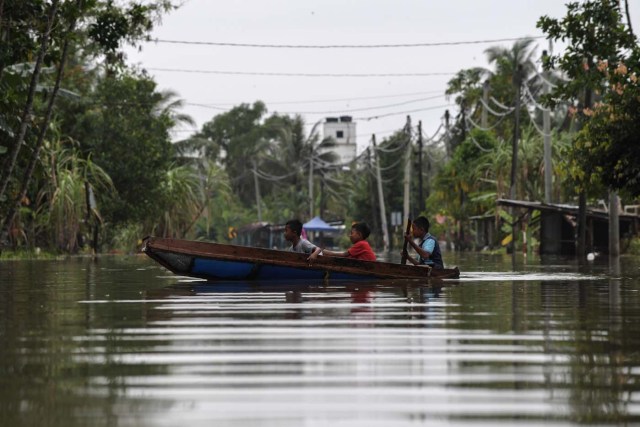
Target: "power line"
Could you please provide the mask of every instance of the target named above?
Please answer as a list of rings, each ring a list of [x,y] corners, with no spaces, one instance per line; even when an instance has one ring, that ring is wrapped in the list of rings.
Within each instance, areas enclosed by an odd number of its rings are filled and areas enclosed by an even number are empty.
[[[265,105],[296,104],[303,104],[324,103],[348,101],[366,100],[375,99],[398,98],[411,96],[428,95],[444,92],[441,90],[431,90],[433,91],[418,92],[406,93],[391,95],[376,95],[360,97],[341,98],[333,99],[305,100],[283,101],[265,101]],[[201,103],[197,105],[211,105],[213,106],[230,105],[234,106],[240,103],[226,102],[220,102],[222,103],[208,104]]]
[[[435,106],[418,109],[398,112],[382,114],[366,117],[357,117],[353,120],[365,120],[367,121],[395,115],[412,113],[425,111],[443,108],[451,107],[453,104],[446,104],[442,105]]]
[[[314,45],[292,44],[271,44],[249,43],[217,42],[195,41],[176,40],[156,39],[151,41],[156,43],[194,45],[218,46],[227,47],[258,48],[293,49],[366,49],[389,48],[405,48],[426,47],[451,46],[507,42],[534,39],[541,39],[545,36],[537,36],[535,37],[521,37],[496,39],[474,40],[447,42],[415,43],[381,44],[356,44],[334,45]]]
[[[301,114],[344,114],[356,112],[395,107],[420,102],[440,98],[446,96],[443,94],[434,96],[405,101],[398,103],[350,109],[325,111],[274,111],[274,113],[292,115]],[[201,104],[191,103],[185,103],[185,105],[189,105],[220,110],[228,110],[228,108],[218,107],[219,106]]]
[[[298,73],[276,72],[256,72],[234,71],[212,70],[179,69],[167,68],[148,68],[146,69],[152,71],[185,73],[200,74],[233,75],[264,76],[268,76],[303,77],[387,77],[419,77],[442,76],[451,76],[456,74],[453,72],[440,72],[418,73]]]

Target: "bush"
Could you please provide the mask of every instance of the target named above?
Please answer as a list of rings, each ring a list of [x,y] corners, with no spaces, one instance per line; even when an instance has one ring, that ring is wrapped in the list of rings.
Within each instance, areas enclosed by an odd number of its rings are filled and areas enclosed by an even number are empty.
[[[143,236],[143,228],[141,224],[134,223],[130,223],[116,228],[112,241],[112,246],[115,251],[126,253],[134,253],[139,252],[140,247]]]

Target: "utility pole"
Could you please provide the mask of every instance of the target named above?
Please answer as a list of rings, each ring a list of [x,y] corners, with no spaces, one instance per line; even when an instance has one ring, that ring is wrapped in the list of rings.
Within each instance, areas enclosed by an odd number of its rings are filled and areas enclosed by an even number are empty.
[[[382,185],[382,181],[381,177],[380,166],[376,145],[376,138],[374,133],[372,139],[374,159],[376,166],[376,170],[377,186],[380,211],[381,225],[383,241],[383,248],[384,252],[389,252],[389,237],[386,216],[386,212],[383,192]]]
[[[514,130],[512,146],[512,156],[510,192],[509,196],[511,200],[515,200],[516,196],[516,184],[517,164],[518,142],[519,138],[520,116],[521,81],[522,66],[519,65],[514,76],[514,85],[516,86],[515,107]]]
[[[419,190],[419,204],[421,207],[424,202],[423,187],[423,172],[422,163],[423,149],[422,128],[422,124],[420,120],[418,123],[418,145],[419,149],[418,162],[418,168]]]
[[[462,120],[462,140],[463,142],[466,138],[466,101],[463,99],[461,103],[461,112],[460,112]]]
[[[552,203],[552,163],[550,119],[550,109],[546,107],[543,111],[543,127],[544,149],[544,173],[545,203],[549,204]],[[543,77],[543,94],[548,95],[550,92],[550,86],[548,81],[549,77],[549,73],[543,69],[542,75]],[[546,49],[543,53],[543,59],[548,56]]]
[[[619,198],[616,191],[609,191],[609,256],[619,256],[620,252],[619,225]]]
[[[257,210],[258,218],[258,222],[262,222],[261,209],[261,201],[260,194],[259,181],[257,173],[257,168],[256,163],[257,162],[253,161],[253,168],[254,182],[256,201]]]
[[[512,148],[511,184],[510,185],[510,199],[515,201],[516,195],[516,184],[517,162],[517,158],[519,134],[521,86],[522,66],[518,65],[514,78],[514,83],[516,87],[514,126],[514,130]],[[516,239],[516,235],[515,208],[511,208],[512,223],[512,241],[511,245],[512,251],[512,256],[515,257],[516,245],[515,247]]]
[[[371,212],[371,216],[373,223],[373,229],[380,229],[379,219],[378,218],[376,206],[376,192],[375,185],[372,179],[373,172],[372,168],[373,166],[371,154],[371,147],[367,147],[367,175],[368,187],[370,196]]]
[[[481,126],[486,129],[488,126],[488,108],[487,108],[489,100],[489,89],[490,85],[488,80],[485,80],[483,84],[483,99],[484,103],[483,108],[481,114]]]
[[[309,217],[311,220],[314,216],[314,206],[313,183],[313,148],[311,151],[309,162],[309,180],[308,184],[309,200]]]
[[[311,129],[307,138],[307,141],[311,147],[310,153],[309,164],[309,211],[310,219],[314,218],[314,205],[313,182],[313,174],[314,170],[313,168],[313,164],[315,149],[312,142],[315,133],[318,126],[322,123],[323,119],[320,119],[313,125]]]
[[[403,187],[403,217],[405,222],[409,219],[410,215],[410,185],[411,163],[412,144],[411,143],[411,120],[410,116],[407,116],[407,122],[405,126],[405,131],[407,139],[407,146],[405,156],[404,172]]]
[[[450,131],[449,133],[450,125],[450,114],[448,109],[446,110],[445,111],[445,128],[446,134],[444,135],[447,137],[443,140],[445,140],[445,144],[446,162],[447,162],[451,159],[450,148],[451,143],[450,140]]]
[[[445,162],[447,163],[451,159],[450,148],[451,143],[450,130],[450,113],[448,109],[445,112],[445,139],[444,137],[445,145]],[[447,227],[446,232],[447,237],[446,246],[446,250],[449,251],[452,249],[452,240],[450,227]]]
[[[579,260],[583,261],[586,254],[586,245],[587,247],[586,236],[587,221],[586,214],[586,190],[582,187],[579,192],[578,221],[578,231],[577,254]],[[592,102],[592,91],[588,86],[585,90],[585,94],[584,109],[591,108]],[[590,66],[592,61],[590,59],[587,64]]]

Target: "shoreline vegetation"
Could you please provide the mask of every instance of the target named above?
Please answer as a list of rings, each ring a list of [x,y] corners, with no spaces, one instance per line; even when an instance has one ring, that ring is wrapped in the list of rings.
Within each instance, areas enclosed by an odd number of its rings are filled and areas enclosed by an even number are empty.
[[[141,238],[148,235],[232,244],[240,229],[260,223],[282,224],[293,217],[304,221],[319,214],[326,220],[370,223],[372,247],[396,249],[388,217],[411,206],[411,216],[434,218],[432,234],[443,237],[458,251],[476,250],[474,220],[485,220],[494,230],[482,245],[500,252],[507,237],[512,248],[527,246],[530,254],[539,246],[541,217],[496,205],[499,199],[579,205],[579,213],[571,221],[577,225],[578,255],[586,252],[586,207],[621,199],[623,205],[640,205],[640,154],[637,137],[640,133],[640,45],[628,22],[628,8],[613,0],[590,0],[568,4],[565,18],[540,17],[537,26],[550,41],[565,40],[572,48],[551,54],[532,38],[519,38],[510,46],[489,46],[485,51],[487,66],[458,70],[442,90],[456,106],[443,112],[443,126],[423,130],[419,112],[399,121],[397,130],[371,144],[351,161],[343,164],[334,151],[342,132],[320,136],[322,119],[309,126],[302,114],[271,112],[261,100],[247,100],[213,116],[197,130],[176,142],[171,138],[182,125],[195,126],[193,119],[180,111],[185,102],[170,90],[161,90],[147,70],[127,63],[124,46],[141,46],[164,16],[182,3],[176,0],[64,2],[60,1],[4,0],[0,23],[0,35],[11,42],[0,46],[0,143],[0,259],[59,257],[59,251],[70,255],[94,251],[134,253]],[[629,246],[637,254],[637,242]]]

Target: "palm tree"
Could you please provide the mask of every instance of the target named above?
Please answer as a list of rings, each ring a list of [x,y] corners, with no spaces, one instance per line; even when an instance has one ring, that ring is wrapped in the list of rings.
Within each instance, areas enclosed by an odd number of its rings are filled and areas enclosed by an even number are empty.
[[[190,116],[178,111],[184,107],[184,100],[178,99],[178,95],[175,91],[169,90],[165,90],[156,93],[156,102],[151,107],[152,114],[158,117],[163,117],[169,120],[169,128],[174,128],[181,125],[187,125],[194,126],[196,121]]]
[[[448,83],[446,95],[455,95],[455,101],[459,106],[461,113],[458,117],[452,131],[453,136],[452,147],[458,146],[464,139],[469,128],[467,117],[478,124],[482,110],[488,107],[482,105],[483,85],[488,82],[491,96],[502,105],[510,106],[514,104],[515,93],[514,78],[516,71],[520,68],[522,81],[535,93],[539,89],[541,82],[536,71],[536,47],[533,39],[518,40],[510,47],[494,46],[485,50],[486,57],[491,68],[478,67],[459,71]],[[511,126],[508,121],[501,124],[497,123],[502,120],[502,116],[492,120],[494,124],[496,133],[507,140],[511,134]],[[507,110],[493,106],[501,116],[508,114]]]
[[[485,54],[490,65],[494,65],[494,71],[486,70],[490,77],[511,78],[521,66],[523,81],[528,81],[537,76],[536,65],[536,46],[533,46],[534,39],[525,38],[527,39],[516,40],[510,48],[506,48],[501,46],[494,46],[486,49]]]
[[[316,202],[315,197],[320,195],[315,191],[316,179],[319,175],[325,184],[329,181],[327,174],[335,168],[336,155],[330,150],[334,143],[333,138],[325,138],[321,140],[316,130],[321,121],[316,122],[308,134],[306,134],[304,119],[298,115],[293,117],[273,115],[265,123],[266,134],[273,143],[273,151],[271,155],[264,159],[263,165],[271,172],[271,179],[287,183],[290,189],[278,204],[288,212],[294,213],[298,217],[305,217],[312,212]],[[309,204],[310,210],[306,211],[301,207]]]

